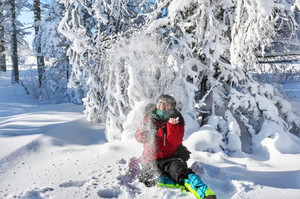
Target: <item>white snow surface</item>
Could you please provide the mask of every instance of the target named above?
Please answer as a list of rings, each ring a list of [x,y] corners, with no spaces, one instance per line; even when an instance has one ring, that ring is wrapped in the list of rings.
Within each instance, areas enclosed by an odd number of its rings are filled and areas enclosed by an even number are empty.
[[[52,104],[38,101],[26,94],[24,88],[19,84],[11,85],[10,80],[11,71],[0,73],[0,198],[42,199],[47,198],[55,199],[108,198],[139,198],[143,199],[152,198],[196,198],[190,193],[174,189],[155,187],[147,188],[136,179],[129,176],[128,169],[129,160],[133,157],[140,157],[142,150],[142,145],[136,142],[134,138],[111,142],[107,142],[105,136],[105,126],[88,122],[84,117],[82,106],[71,104]],[[210,125],[204,126],[185,137],[184,144],[192,151],[191,158],[188,163],[200,176],[205,183],[217,194],[218,198],[251,199],[261,198],[284,199],[298,199],[300,195],[300,143],[299,138],[295,136],[282,134],[274,125],[270,124],[264,127],[260,133],[270,135],[268,138],[256,141],[261,142],[261,146],[254,150],[252,154],[247,154],[242,152],[226,154],[219,147],[219,143],[222,138]],[[295,108],[300,112],[300,88],[299,82],[295,84],[285,85],[285,90],[289,91],[290,97]],[[196,127],[193,123],[186,121],[186,128],[190,130]],[[127,136],[133,137],[135,129],[128,129]],[[239,136],[233,128],[233,136]],[[133,122],[139,121],[128,118]]]

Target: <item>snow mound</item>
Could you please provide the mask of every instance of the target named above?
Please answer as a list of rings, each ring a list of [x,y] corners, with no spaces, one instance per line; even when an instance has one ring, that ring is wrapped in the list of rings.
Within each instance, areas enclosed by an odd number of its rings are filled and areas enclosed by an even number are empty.
[[[222,135],[215,130],[211,125],[205,125],[202,127],[197,131],[192,134],[184,143],[190,150],[199,151],[209,151],[216,152],[221,150],[219,146],[220,143],[222,139]]]
[[[44,199],[46,195],[47,197],[47,192],[50,192],[54,190],[53,188],[45,187],[47,188],[40,189],[36,188],[32,188],[21,192],[22,193],[16,194],[11,194],[6,198],[9,199],[14,199],[18,198],[23,199]]]
[[[255,136],[254,136],[252,141],[254,145],[255,147],[256,145],[256,151],[259,150],[266,140],[273,139],[274,139],[274,148],[279,152],[285,154],[295,154],[300,153],[300,142],[299,138],[292,134],[288,133],[287,133],[283,130],[281,126],[272,121],[268,121],[270,120],[264,122],[260,132]]]

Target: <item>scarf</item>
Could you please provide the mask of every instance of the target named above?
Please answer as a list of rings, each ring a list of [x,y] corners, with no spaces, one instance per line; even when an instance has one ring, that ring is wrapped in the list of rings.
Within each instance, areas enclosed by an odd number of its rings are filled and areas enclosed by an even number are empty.
[[[180,118],[179,122],[180,124],[184,124],[183,119],[180,113],[181,112],[179,112],[175,109],[172,109],[168,110],[157,110],[152,113],[151,116],[153,118],[159,122],[162,123],[166,122],[171,118],[175,118],[179,117]]]

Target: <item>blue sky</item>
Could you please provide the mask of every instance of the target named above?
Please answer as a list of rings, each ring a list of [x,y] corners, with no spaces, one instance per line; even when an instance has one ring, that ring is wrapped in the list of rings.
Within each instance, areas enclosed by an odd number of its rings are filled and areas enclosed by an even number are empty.
[[[32,11],[27,8],[23,8],[20,15],[18,16],[18,20],[22,22],[25,27],[28,27],[33,26],[34,19],[33,18],[33,11]],[[26,36],[25,39],[29,44],[30,48],[32,47],[32,43],[34,36],[34,30],[32,27],[31,29],[27,29],[25,30],[31,32],[31,34]],[[50,4],[51,0],[41,0],[41,4],[42,3]],[[28,0],[28,2],[32,4],[33,0]]]
[[[19,21],[21,21],[25,27],[28,27],[33,25],[33,12],[28,10],[23,10],[25,11],[22,11],[20,16],[18,16]],[[29,42],[30,48],[31,46],[31,44],[33,39],[34,33],[34,29],[32,28],[30,29],[26,29],[26,31],[30,31],[31,33],[31,34],[26,36],[25,39],[25,40]]]

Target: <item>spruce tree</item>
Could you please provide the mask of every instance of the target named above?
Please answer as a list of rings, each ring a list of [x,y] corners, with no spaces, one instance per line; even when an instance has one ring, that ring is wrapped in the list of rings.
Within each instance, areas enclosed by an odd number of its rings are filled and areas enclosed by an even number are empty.
[[[43,86],[42,85],[43,79],[43,75],[45,71],[45,67],[44,58],[41,54],[41,42],[43,41],[37,40],[39,41],[35,41],[36,47],[35,46],[37,59],[38,75],[39,87]],[[35,35],[38,35],[40,24],[41,19],[41,15],[40,0],[34,0],[33,3],[34,19],[34,23]]]
[[[5,48],[4,31],[4,18],[3,9],[4,5],[3,7],[3,2],[0,2],[0,70],[4,71],[5,73],[6,69],[6,61]]]
[[[11,51],[12,69],[12,83],[19,83],[19,74],[18,57],[18,47],[17,34],[16,15],[16,9],[15,0],[11,0],[10,3],[10,33]]]
[[[106,131],[108,140],[132,138],[137,123],[131,119],[139,120],[142,111],[148,102],[153,102],[160,94],[165,93],[173,95],[178,103],[178,107],[188,121],[200,121],[202,125],[209,124],[222,134],[222,148],[226,151],[237,151],[246,150],[250,152],[252,148],[243,149],[243,146],[259,146],[262,140],[270,135],[260,134],[261,130],[270,125],[277,125],[283,133],[297,131],[300,125],[300,119],[293,111],[289,104],[272,85],[259,83],[251,75],[250,70],[259,68],[257,55],[264,55],[266,47],[270,44],[274,35],[276,23],[276,15],[283,12],[281,3],[265,4],[261,1],[224,1],[196,0],[186,1],[174,0],[172,1],[156,1],[148,6],[142,0],[136,8],[136,15],[128,15],[129,4],[121,3],[122,7],[114,7],[115,1],[90,1],[89,5],[74,1],[67,3],[69,11],[61,22],[61,32],[73,42],[68,54],[74,65],[73,74],[77,74],[78,85],[85,84],[89,94],[84,99],[86,116],[91,120],[98,122],[106,122]],[[91,27],[81,21],[83,16],[78,14],[79,9],[84,9],[89,16],[88,21],[98,25]],[[128,22],[120,20],[123,13]],[[248,143],[241,141],[245,136]],[[82,79],[83,71],[86,76]],[[137,18],[141,19],[137,25]],[[149,9],[139,10],[144,7]]]

